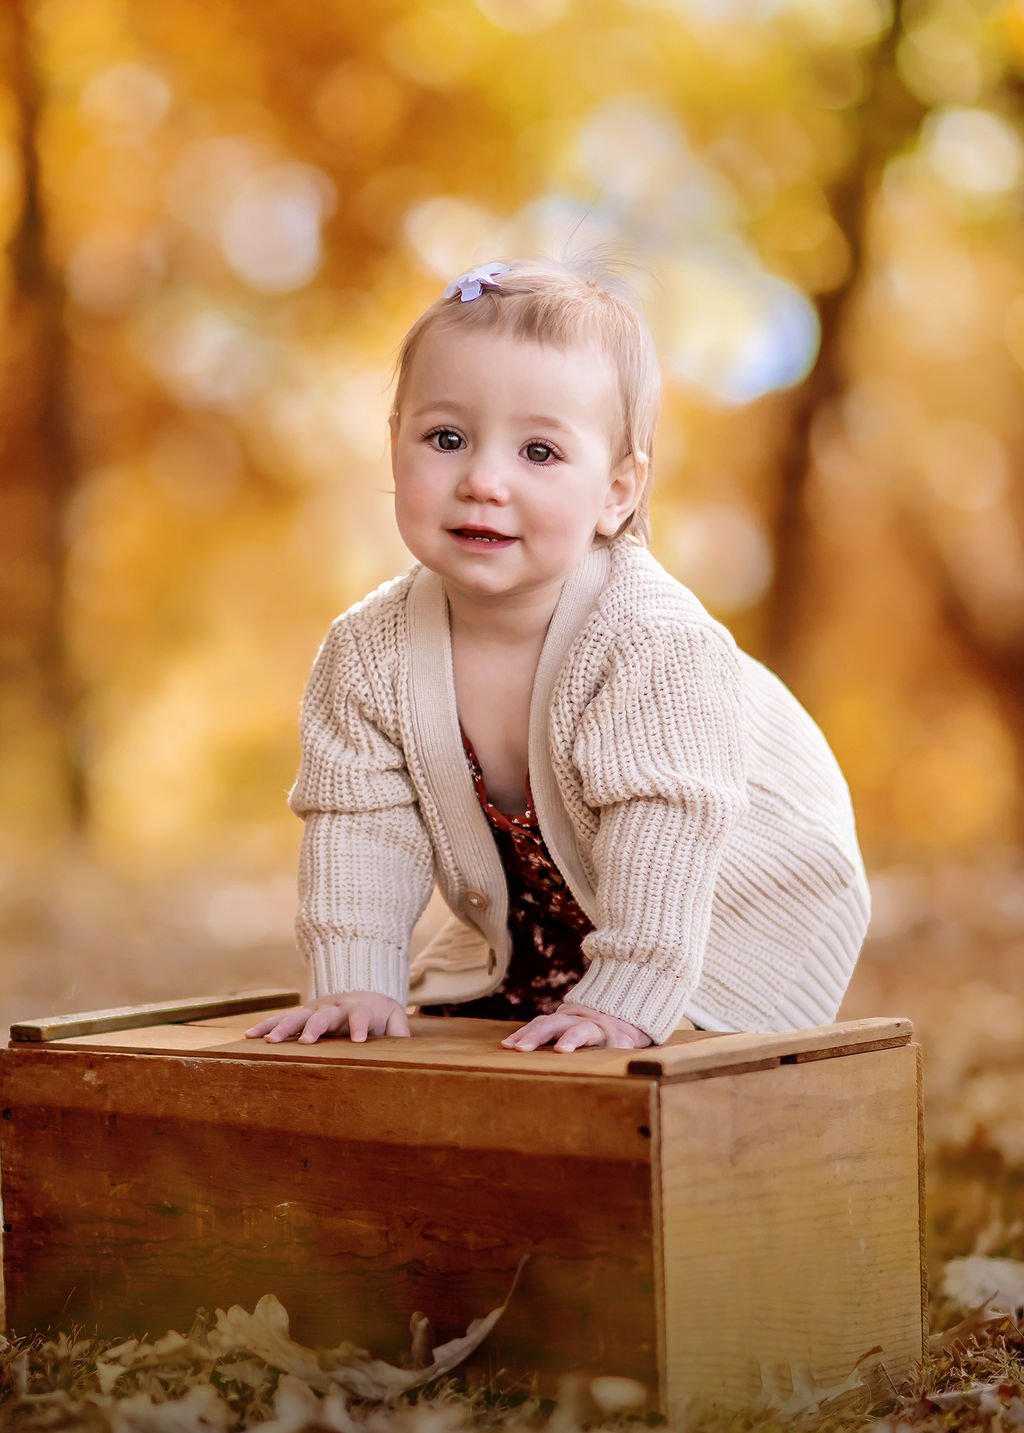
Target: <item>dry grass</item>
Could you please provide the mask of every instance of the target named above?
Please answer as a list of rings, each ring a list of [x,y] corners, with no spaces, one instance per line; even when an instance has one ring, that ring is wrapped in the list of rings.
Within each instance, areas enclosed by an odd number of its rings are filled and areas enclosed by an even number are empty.
[[[557,1400],[501,1395],[485,1389],[467,1389],[455,1378],[436,1380],[414,1394],[381,1388],[375,1397],[357,1397],[322,1371],[303,1376],[286,1368],[264,1348],[240,1344],[219,1351],[209,1343],[209,1321],[200,1321],[187,1335],[170,1335],[152,1345],[127,1345],[72,1335],[16,1341],[0,1351],[0,1426],[18,1431],[81,1430],[90,1433],[194,1433],[260,1427],[263,1433],[452,1433],[481,1428],[572,1433],[581,1428],[641,1427],[657,1420],[621,1410],[633,1391],[625,1380],[563,1379]],[[694,1409],[685,1433],[929,1433],[952,1429],[1006,1430],[1024,1427],[1024,1332],[1011,1318],[944,1308],[934,1311],[937,1325],[954,1321],[948,1334],[936,1333],[926,1361],[896,1388],[876,1374],[865,1386],[788,1414],[767,1408],[731,1417]]]

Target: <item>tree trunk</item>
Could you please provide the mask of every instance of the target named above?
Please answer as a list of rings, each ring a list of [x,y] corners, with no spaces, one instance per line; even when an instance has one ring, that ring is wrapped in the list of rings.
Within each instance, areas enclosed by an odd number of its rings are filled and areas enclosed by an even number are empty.
[[[59,780],[67,823],[73,831],[83,829],[88,819],[87,789],[79,733],[80,692],[65,633],[66,545],[64,530],[68,498],[74,487],[76,465],[68,391],[68,343],[64,325],[65,296],[61,282],[48,261],[37,148],[40,84],[34,65],[26,6],[9,0],[0,19],[0,38],[7,80],[19,108],[23,190],[22,215],[9,247],[13,294],[2,347],[4,408],[0,439],[0,467],[3,489],[0,499],[5,520],[0,525],[0,648],[6,678],[27,693],[31,717],[52,733],[60,767]]]
[[[816,413],[841,396],[845,387],[841,350],[847,311],[859,285],[864,258],[864,236],[877,183],[886,162],[915,135],[925,108],[904,89],[896,67],[896,51],[902,28],[902,4],[896,1],[890,26],[875,50],[869,83],[856,120],[857,147],[845,171],[830,193],[831,211],[847,242],[850,262],[843,282],[817,301],[821,335],[817,363],[793,396],[786,446],[781,461],[773,532],[775,563],[774,579],[764,602],[763,643],[765,659],[785,677],[807,612],[810,558],[806,496],[812,461],[811,436]]]

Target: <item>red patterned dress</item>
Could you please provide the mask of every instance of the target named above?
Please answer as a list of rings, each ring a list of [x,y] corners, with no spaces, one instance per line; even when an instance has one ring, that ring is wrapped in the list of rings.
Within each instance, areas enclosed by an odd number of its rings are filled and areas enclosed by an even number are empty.
[[[489,801],[480,764],[465,731],[462,740],[478,798],[489,821],[505,871],[509,896],[509,928],[512,949],[508,974],[494,993],[466,1003],[424,1007],[424,1013],[524,1021],[554,1011],[583,973],[588,963],[581,950],[582,939],[595,928],[572,896],[563,877],[545,847],[527,778],[525,812],[514,817],[501,812]]]

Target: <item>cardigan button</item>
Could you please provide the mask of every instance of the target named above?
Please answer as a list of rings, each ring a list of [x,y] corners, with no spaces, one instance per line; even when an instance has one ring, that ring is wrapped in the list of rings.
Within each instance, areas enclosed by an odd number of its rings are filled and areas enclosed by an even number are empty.
[[[463,900],[464,904],[476,912],[482,912],[489,906],[489,898],[485,893],[475,889],[469,889],[464,893]]]

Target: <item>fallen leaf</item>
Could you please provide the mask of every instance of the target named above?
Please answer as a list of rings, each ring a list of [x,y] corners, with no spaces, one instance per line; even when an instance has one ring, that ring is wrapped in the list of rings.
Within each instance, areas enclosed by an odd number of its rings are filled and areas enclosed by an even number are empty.
[[[424,1367],[432,1362],[431,1351],[433,1346],[434,1334],[430,1319],[423,1313],[419,1311],[413,1313],[410,1320],[411,1346],[411,1367]]]
[[[483,1317],[473,1320],[468,1327],[465,1335],[456,1338],[443,1345],[434,1348],[431,1370],[421,1370],[426,1376],[423,1381],[451,1371],[479,1346],[496,1325],[504,1313],[517,1285],[525,1261],[521,1261],[510,1289],[502,1303]]]
[[[319,1417],[320,1425],[334,1433],[362,1433],[352,1416],[347,1400],[341,1390],[333,1389],[325,1396],[320,1405]]]
[[[298,1433],[310,1426],[320,1427],[321,1401],[313,1390],[304,1382],[289,1374],[285,1374],[279,1379],[272,1402],[273,1417],[260,1423],[260,1433]]]
[[[235,1423],[235,1415],[213,1386],[208,1383],[191,1389],[182,1398],[157,1400],[148,1394],[138,1393],[114,1402],[109,1421],[112,1433],[203,1433],[207,1430],[224,1433]]]
[[[321,1366],[315,1353],[292,1340],[289,1335],[289,1316],[275,1296],[269,1294],[262,1296],[251,1314],[238,1305],[216,1310],[216,1323],[206,1339],[209,1351],[216,1358],[224,1358],[237,1353],[254,1354],[273,1367],[302,1379],[312,1387],[326,1392],[332,1385],[332,1379]],[[345,1343],[337,1352],[341,1358],[369,1357],[365,1352]]]
[[[946,1265],[943,1277],[943,1291],[947,1298],[963,1307],[975,1307],[981,1304],[1012,1317],[1024,1309],[1024,1261],[975,1255],[951,1259]]]
[[[433,1349],[430,1363],[410,1370],[373,1357],[365,1350],[346,1342],[334,1349],[312,1351],[290,1339],[288,1314],[274,1295],[263,1295],[251,1315],[237,1305],[216,1312],[216,1322],[207,1339],[209,1351],[216,1359],[238,1353],[258,1356],[270,1365],[301,1380],[322,1393],[339,1386],[360,1399],[382,1400],[416,1388],[456,1368],[489,1334],[503,1314],[516,1287],[526,1258],[520,1264],[504,1302],[486,1315],[471,1322],[465,1334]]]
[[[158,1359],[177,1358],[187,1358],[193,1355],[199,1346],[189,1338],[173,1330],[168,1332],[152,1345],[152,1352]]]
[[[974,1307],[970,1308],[962,1319],[950,1329],[928,1336],[927,1346],[929,1353],[939,1353],[958,1346],[965,1347],[984,1330],[992,1325],[1005,1322],[1007,1316],[1002,1313],[992,1312],[986,1299]]]
[[[590,1392],[590,1378],[578,1372],[560,1375],[557,1383],[554,1407],[546,1425],[545,1433],[576,1433],[585,1426],[599,1421],[600,1411]]]
[[[132,1357],[142,1349],[148,1348],[148,1345],[143,1344],[136,1337],[111,1346],[106,1352],[106,1359],[116,1361]]]
[[[171,1330],[154,1344],[144,1343],[136,1339],[128,1340],[114,1346],[96,1360],[95,1371],[101,1394],[110,1395],[121,1377],[128,1372],[136,1373],[155,1370],[170,1364],[209,1363],[209,1357],[203,1346]],[[140,1392],[157,1391],[160,1386],[158,1380],[152,1388],[141,1387]]]
[[[481,1344],[503,1315],[516,1288],[526,1260],[525,1255],[520,1262],[508,1293],[502,1303],[486,1315],[471,1322],[465,1334],[433,1349],[431,1363],[418,1369],[406,1370],[377,1359],[373,1359],[362,1350],[351,1350],[350,1344],[342,1347],[347,1351],[342,1357],[342,1349],[320,1355],[325,1367],[329,1367],[332,1377],[356,1397],[380,1400],[410,1390],[453,1370]]]
[[[1024,1426],[1024,1399],[1021,1395],[1024,1391],[1020,1386],[997,1381],[988,1381],[974,1384],[965,1389],[925,1394],[926,1402],[944,1410],[954,1409],[965,1405],[975,1408],[988,1417],[1002,1420],[1000,1426],[1019,1427]]]
[[[847,1394],[855,1392],[865,1397],[870,1396],[870,1385],[865,1380],[864,1361],[884,1351],[878,1345],[864,1353],[846,1378],[838,1383],[827,1385],[819,1384],[807,1365],[789,1365],[791,1392],[787,1395],[782,1392],[777,1371],[762,1363],[760,1367],[763,1392],[760,1407],[773,1409],[782,1417],[792,1417],[814,1410]]]
[[[17,1355],[9,1364],[12,1390],[16,1399],[27,1396],[29,1383],[29,1356],[27,1352]]]
[[[647,1397],[647,1390],[641,1383],[628,1378],[612,1376],[599,1376],[590,1381],[590,1393],[604,1415],[618,1415],[643,1406]]]
[[[95,1375],[101,1394],[108,1397],[113,1391],[117,1383],[128,1371],[124,1364],[101,1358],[96,1360]]]
[[[267,1380],[268,1375],[266,1363],[255,1359],[240,1359],[220,1363],[217,1367],[218,1378],[222,1381],[256,1389]]]
[[[614,1376],[593,1376],[577,1373],[571,1373],[560,1376],[556,1389],[555,1406],[546,1425],[546,1433],[575,1433],[583,1427],[601,1423],[641,1407],[646,1402],[647,1390],[643,1385],[631,1379]]]

